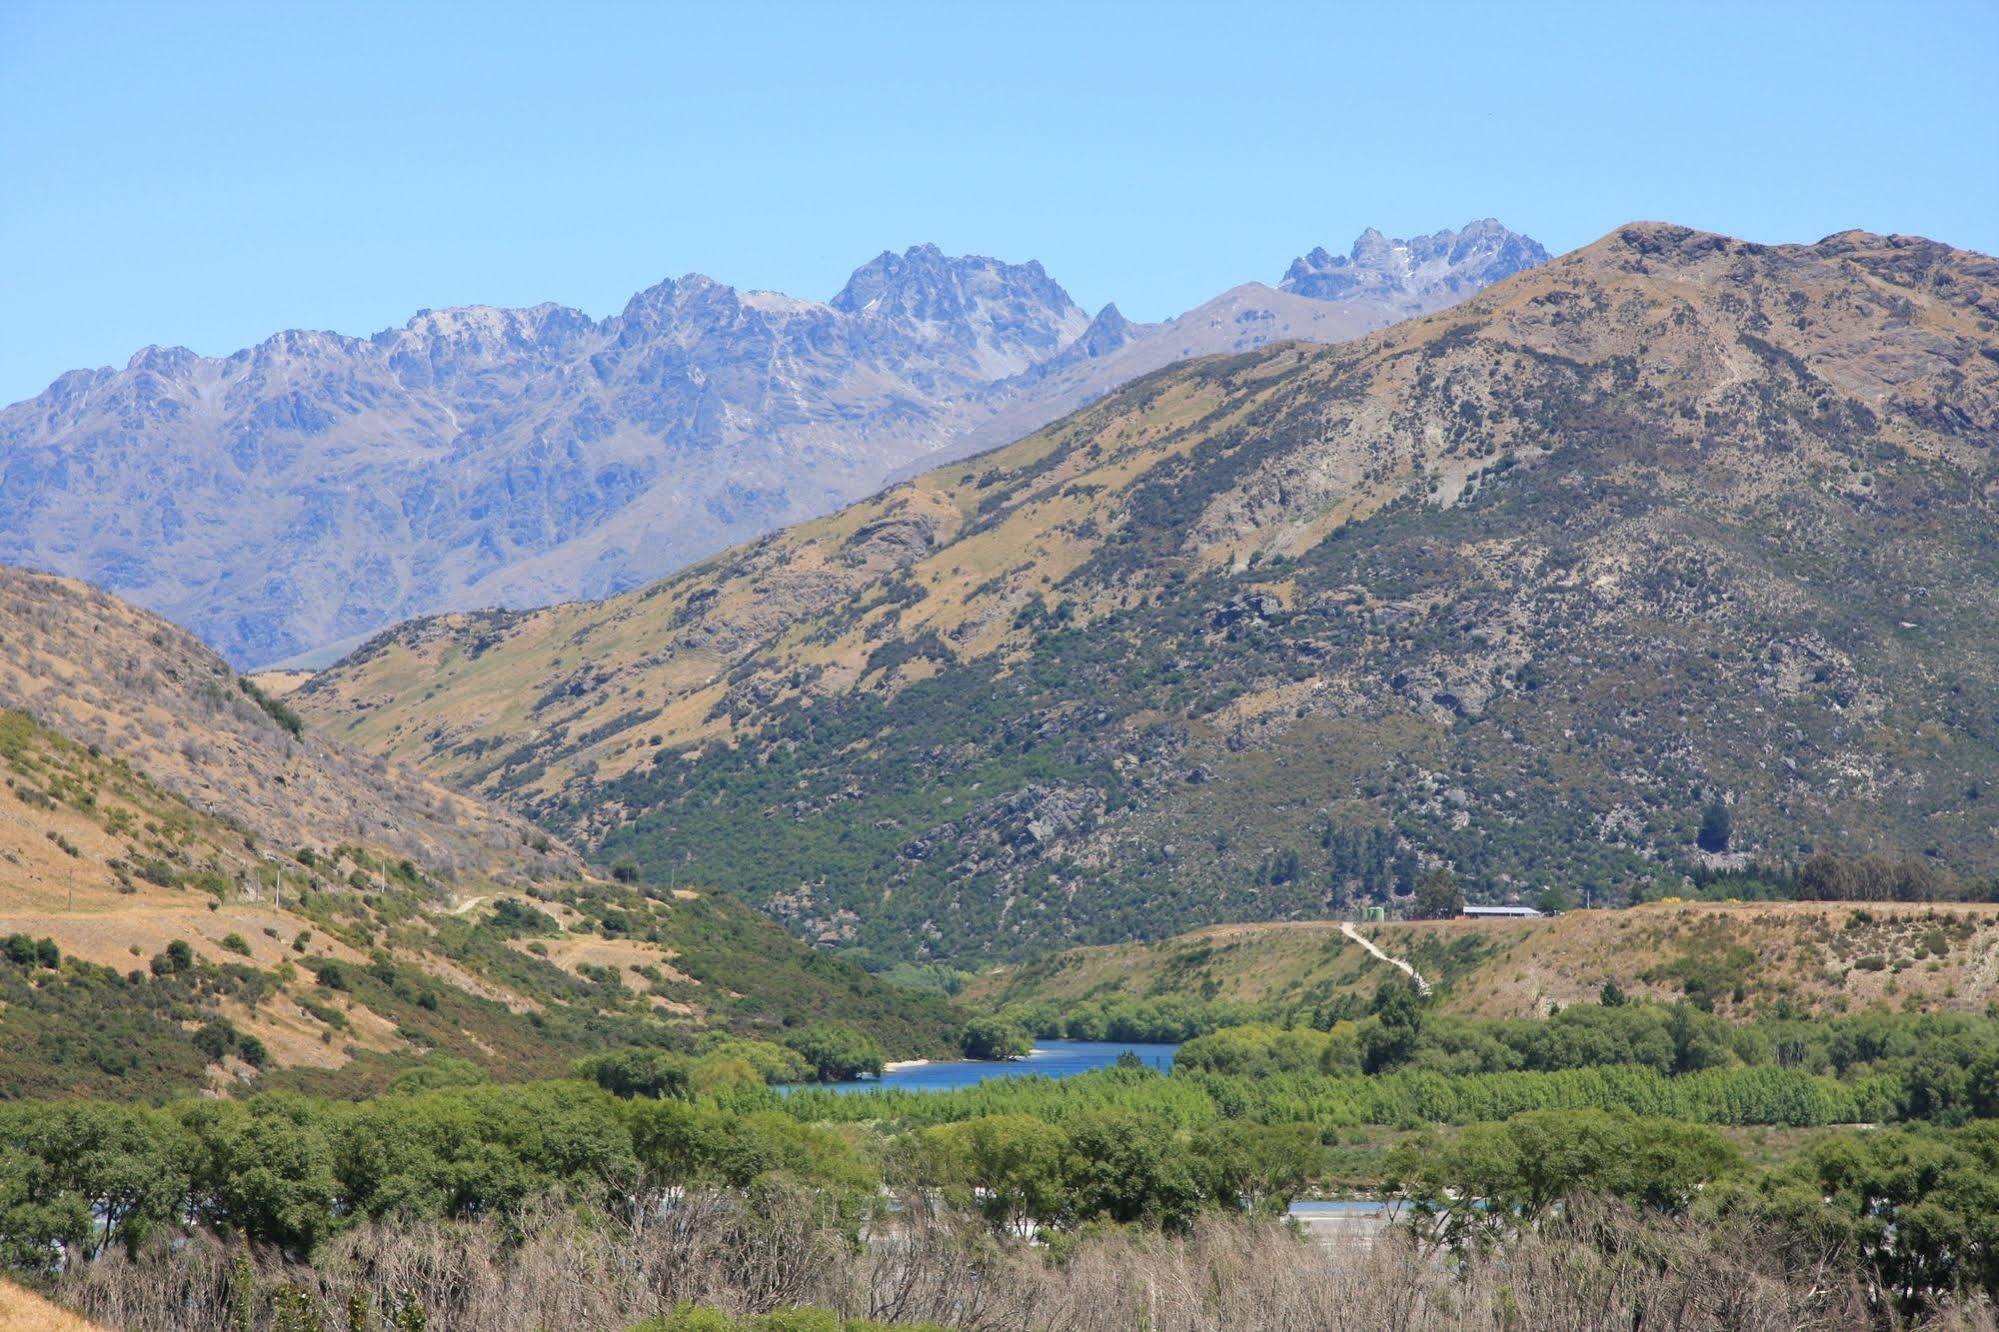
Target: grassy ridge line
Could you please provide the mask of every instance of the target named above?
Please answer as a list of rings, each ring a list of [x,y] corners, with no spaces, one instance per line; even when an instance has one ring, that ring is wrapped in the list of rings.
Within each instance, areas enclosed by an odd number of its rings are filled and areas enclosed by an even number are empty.
[[[0,707],[28,714],[41,727],[113,760],[189,806],[285,853],[302,845],[352,844],[390,865],[407,857],[445,879],[526,881],[531,878],[573,876],[583,869],[576,857],[518,817],[427,781],[416,773],[307,731],[289,704],[266,693],[189,633],[102,590],[68,579],[0,566]]]
[[[1481,1017],[1526,1017],[1594,1000],[1607,980],[1637,998],[1699,998],[1726,1014],[1746,1014],[1785,1005],[1798,1012],[1829,1013],[1876,1008],[1984,1012],[1999,981],[1999,908],[1982,904],[1827,903],[1658,903],[1620,911],[1575,911],[1547,920],[1410,922],[1363,927],[1382,948],[1406,958],[1439,987],[1446,1011]],[[967,1003],[1021,1008],[1053,1002],[1174,999],[1309,1008],[1341,994],[1368,994],[1391,974],[1327,921],[1216,926],[1159,942],[1083,948],[973,977],[962,992]]]

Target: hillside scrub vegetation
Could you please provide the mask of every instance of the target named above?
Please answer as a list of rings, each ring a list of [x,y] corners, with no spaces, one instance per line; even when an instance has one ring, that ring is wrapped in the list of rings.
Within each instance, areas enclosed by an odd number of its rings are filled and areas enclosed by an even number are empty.
[[[1737,898],[1740,879],[1711,883],[1715,900],[1666,900],[1618,910],[1577,910],[1544,919],[1412,921],[1364,924],[1359,931],[1391,955],[1407,960],[1437,989],[1443,1010],[1467,1017],[1528,1018],[1597,1001],[1607,983],[1629,997],[1669,1002],[1681,1000],[1735,1020],[1851,1015],[1877,1010],[1982,1014],[1999,961],[1999,909],[1967,902],[1801,901],[1765,896]],[[1155,943],[1137,942],[1070,950],[974,976],[959,987],[963,1001],[1013,1013],[1040,1036],[1082,1035],[1117,1025],[1120,1039],[1139,1039],[1139,1030],[1196,1034],[1221,1025],[1304,1019],[1309,1013],[1360,1012],[1381,982],[1396,975],[1330,920],[1217,926]]]
[[[732,897],[567,877],[517,883],[458,876],[362,842],[326,839],[274,848],[231,819],[202,810],[155,784],[122,757],[70,740],[22,712],[0,711],[0,920],[33,926],[0,934],[0,1099],[63,1094],[155,1099],[205,1086],[250,1083],[367,1095],[407,1068],[437,1058],[469,1060],[504,1078],[559,1076],[578,1054],[632,1044],[695,1052],[721,1034],[775,1042],[795,1027],[837,1018],[899,1059],[956,1053],[965,1017],[940,993],[913,993],[876,979],[858,964],[808,947]]]
[[[1998,869],[1987,806],[1999,769],[1993,509],[1999,368],[1992,261],[1921,239],[1845,232],[1811,245],[1766,245],[1642,222],[1437,312],[1335,348],[1285,344],[1185,363],[1132,382],[1046,430],[624,594],[505,618],[433,617],[385,635],[293,696],[318,725],[498,799],[653,882],[691,876],[765,907],[803,937],[896,960],[973,967],[1233,922],[1315,920],[1372,904],[1402,914],[1448,908],[1449,893],[1415,894],[1426,873],[1446,867],[1472,902],[1536,903],[1551,886],[1592,907],[1652,900],[1754,864],[1904,847],[1886,896],[1926,900],[1945,873],[1984,893]]]
[[[438,1059],[465,1061],[503,1079],[560,1075],[578,1052],[630,1047],[674,1052],[715,1071],[717,1050],[754,1051],[748,1076],[788,1082],[818,1066],[827,1077],[878,1071],[887,1049],[906,1058],[958,1053],[964,1019],[947,999],[893,989],[850,963],[810,951],[737,902],[687,895],[670,904],[603,905],[592,888],[566,891],[576,938],[600,916],[627,921],[625,970],[585,963],[570,971],[522,946],[524,912],[554,923],[535,908],[495,909],[490,918],[427,912],[425,890],[399,885],[362,892],[337,884],[321,887],[302,869],[285,922],[292,946],[258,960],[240,932],[223,937],[206,956],[181,938],[121,969],[65,955],[53,939],[15,933],[0,944],[0,1099],[68,1094],[118,1099],[153,1099],[205,1086],[218,1070],[240,1082],[362,1096]],[[278,1060],[258,1031],[276,1031],[296,1041],[293,1007],[322,1039],[324,1061]],[[440,962],[483,978],[482,990],[438,978]],[[821,1062],[808,1064],[784,1044],[809,1043]],[[363,1046],[366,1031],[391,1031],[393,1040]]]
[[[1493,1304],[1466,1326],[1517,1327],[1516,1312],[1590,1296],[1605,1317],[1669,1295],[1720,1320],[1743,1300],[1794,1327],[1953,1326],[1951,1311],[1991,1295],[1998,1280],[1989,1196],[1999,1151],[1992,1126],[1831,1134],[1767,1164],[1753,1164],[1712,1128],[1595,1110],[1527,1112],[1389,1152],[1375,1181],[1405,1212],[1377,1245],[1325,1252],[1268,1218],[1327,1168],[1324,1143],[1312,1128],[1219,1120],[1187,1130],[1146,1112],[1103,1106],[1064,1114],[979,1116],[898,1134],[812,1123],[769,1103],[619,1097],[573,1083],[399,1093],[359,1106],[289,1097],[148,1107],[18,1104],[0,1109],[0,1249],[11,1269],[107,1325],[166,1329],[444,1326],[512,1332],[538,1328],[717,1327],[744,1316],[758,1329],[824,1328],[842,1318],[969,1328],[1124,1327],[1145,1280],[1157,1283],[1162,1326],[1271,1327],[1365,1294],[1410,1302],[1410,1327],[1427,1326],[1425,1309],[1479,1309],[1509,1283],[1515,1305]]]

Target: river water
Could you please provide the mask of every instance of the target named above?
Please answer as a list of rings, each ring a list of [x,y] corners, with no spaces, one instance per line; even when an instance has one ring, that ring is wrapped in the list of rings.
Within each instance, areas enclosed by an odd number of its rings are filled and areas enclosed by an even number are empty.
[[[976,1084],[990,1079],[1025,1076],[1066,1077],[1113,1065],[1122,1053],[1130,1051],[1148,1067],[1163,1072],[1170,1070],[1178,1044],[1051,1040],[1039,1043],[1031,1054],[1018,1060],[998,1061],[955,1060],[911,1065],[888,1070],[879,1078],[827,1085],[824,1089],[845,1094],[892,1088],[913,1091],[943,1091]]]

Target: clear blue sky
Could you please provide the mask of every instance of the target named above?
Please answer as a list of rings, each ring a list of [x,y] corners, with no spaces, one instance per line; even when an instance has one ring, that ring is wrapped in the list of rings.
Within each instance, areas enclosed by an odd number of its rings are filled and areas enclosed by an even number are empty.
[[[31,395],[66,367],[118,363],[153,341],[223,354],[290,325],[370,333],[427,306],[557,300],[602,316],[657,279],[696,270],[735,284],[825,298],[872,253],[932,239],[951,251],[1038,259],[1089,308],[1115,298],[1131,317],[1162,318],[1250,277],[1274,282],[1291,257],[1317,243],[1343,249],[1366,224],[1404,235],[1491,214],[1560,251],[1634,218],[1664,218],[1766,241],[1809,240],[1849,227],[1910,232],[1999,253],[1999,3],[1453,5],[823,5],[0,3],[0,403]]]

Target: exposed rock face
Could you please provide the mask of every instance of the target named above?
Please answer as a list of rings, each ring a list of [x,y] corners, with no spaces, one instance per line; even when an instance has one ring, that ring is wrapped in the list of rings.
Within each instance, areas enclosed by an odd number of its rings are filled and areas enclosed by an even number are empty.
[[[1073,345],[1071,349],[1091,358],[1106,356],[1133,341],[1139,334],[1139,327],[1127,319],[1113,302],[1105,306],[1092,321],[1081,337]]]
[[[1726,798],[1737,852],[1787,860],[1813,849],[1914,851],[1979,882],[1999,871],[1991,794],[1999,779],[1999,261],[1915,238],[1841,234],[1814,245],[1763,246],[1659,224],[1635,224],[1454,306],[1340,346],[1277,345],[1163,369],[1024,439],[615,599],[519,616],[475,659],[494,627],[465,617],[408,626],[301,689],[297,705],[370,746],[514,806],[608,854],[766,899],[810,890],[799,929],[838,928],[874,949],[984,960],[1231,919],[1277,919],[1404,891],[1423,866],[1448,862],[1475,893],[1504,900],[1555,882],[1619,893],[1693,868],[1703,808]],[[516,703],[569,680],[584,658],[598,671],[586,692]]]
[[[1493,219],[1484,219],[1456,231],[1446,230],[1405,240],[1388,238],[1374,228],[1367,229],[1354,243],[1348,256],[1334,256],[1322,247],[1293,262],[1281,284],[1282,290],[1327,301],[1366,297],[1404,303],[1410,314],[1439,307],[1550,259],[1544,247],[1531,239],[1511,231]]]
[[[829,303],[736,289],[698,275],[658,283],[602,322],[560,305],[430,311],[368,339],[293,330],[222,359],[154,346],[123,368],[69,372],[38,397],[0,412],[0,560],[87,578],[189,627],[242,667],[343,647],[413,613],[612,595],[756,535],[867,495],[889,477],[1028,432],[1129,377],[1186,355],[1240,347],[1248,326],[1134,326],[1110,306],[1092,321],[1038,265],[947,255],[927,244],[865,263]],[[1317,320],[1340,305],[1310,301],[1315,318],[1255,323],[1256,337],[1348,337],[1387,318]]]
[[[855,272],[830,307],[860,320],[860,337],[888,349],[919,348],[945,372],[974,380],[998,380],[1025,371],[1074,339],[1088,325],[1084,314],[1036,262],[1015,266],[984,258],[950,259],[934,245],[921,245],[899,256],[887,251]]]

